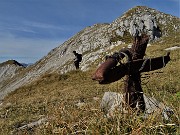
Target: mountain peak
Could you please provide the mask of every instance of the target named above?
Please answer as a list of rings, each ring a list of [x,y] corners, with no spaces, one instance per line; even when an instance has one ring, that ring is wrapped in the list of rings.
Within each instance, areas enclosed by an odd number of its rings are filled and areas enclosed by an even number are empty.
[[[9,65],[7,64],[12,65],[20,66],[24,67],[24,66],[15,60],[8,60],[2,63],[0,63],[0,66]]]
[[[155,9],[150,8],[145,6],[137,6],[133,8],[132,8],[126,12],[121,16],[114,21],[113,22],[112,24],[114,28],[117,28],[114,30],[117,36],[118,35],[123,36],[123,35],[125,31],[129,32],[131,36],[134,36],[138,30],[138,33],[145,33],[149,35],[151,40],[154,40],[163,36],[171,35],[180,30],[180,19],[171,15],[161,12]]]
[[[131,15],[131,16],[135,14],[147,14],[160,13],[164,13],[162,12],[161,12],[155,9],[145,6],[138,6],[134,7],[130,9],[126,12],[124,13],[126,16]]]

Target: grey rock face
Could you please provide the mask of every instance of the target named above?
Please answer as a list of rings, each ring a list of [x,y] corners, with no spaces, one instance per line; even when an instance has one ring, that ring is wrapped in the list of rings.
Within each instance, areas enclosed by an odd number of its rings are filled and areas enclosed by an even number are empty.
[[[104,96],[103,96],[101,104],[101,108],[105,113],[107,116],[108,117],[113,117],[115,109],[117,112],[117,110],[121,113],[128,113],[125,106],[125,102],[123,98],[123,94],[112,92],[105,92]],[[145,118],[149,116],[148,115],[155,113],[160,113],[164,119],[169,120],[170,118],[169,116],[173,114],[173,110],[170,108],[166,106],[162,103],[158,101],[154,98],[150,97],[148,97],[145,95],[144,94],[145,106]]]
[[[160,31],[159,26],[157,26],[156,18],[150,15],[146,14],[140,17],[136,17],[135,15],[135,19],[133,19],[130,23],[130,27],[129,31],[133,36],[138,35],[140,36],[142,33],[148,33],[146,34],[150,35],[150,39],[153,40],[156,38],[160,38],[161,36],[161,29]]]

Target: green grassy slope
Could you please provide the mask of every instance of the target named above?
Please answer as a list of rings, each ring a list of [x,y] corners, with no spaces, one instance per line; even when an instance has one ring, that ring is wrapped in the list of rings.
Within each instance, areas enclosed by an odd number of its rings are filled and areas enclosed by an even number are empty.
[[[51,74],[47,74],[41,77],[36,81],[26,86],[20,88],[10,94],[4,99],[3,103],[0,107],[0,133],[6,135],[11,133],[18,134],[48,135],[51,134],[121,134],[174,134],[179,134],[180,132],[178,127],[179,121],[178,121],[180,113],[179,103],[180,99],[180,50],[175,50],[170,53],[171,60],[165,68],[151,72],[141,74],[147,78],[142,78],[142,85],[144,92],[148,95],[153,96],[160,101],[171,107],[174,111],[176,118],[174,118],[170,121],[165,121],[158,115],[153,115],[144,121],[141,117],[134,114],[128,115],[127,114],[121,115],[117,113],[116,117],[110,120],[104,117],[103,113],[100,109],[100,104],[103,94],[107,91],[122,92],[123,86],[123,79],[108,85],[100,85],[96,82],[91,80],[91,74],[95,71],[96,67],[86,72],[76,71],[72,71],[64,75],[60,75],[55,73]],[[176,37],[165,37],[156,42],[151,43],[153,46],[148,47],[146,53],[146,57],[154,57],[164,55],[167,53],[163,49],[176,45],[180,46],[180,34],[177,34]],[[34,121],[41,119],[44,117],[48,118],[48,122],[32,129],[16,130],[17,128]],[[79,107],[76,105],[79,101],[86,103]],[[167,124],[176,124],[176,126],[172,125]]]

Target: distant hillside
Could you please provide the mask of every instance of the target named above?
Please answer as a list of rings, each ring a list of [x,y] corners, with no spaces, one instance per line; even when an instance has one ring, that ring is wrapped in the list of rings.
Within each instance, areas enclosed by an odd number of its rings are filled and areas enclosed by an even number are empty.
[[[156,42],[163,43],[158,45],[160,49],[161,47],[161,50],[166,47],[171,47],[174,45],[179,45],[180,43],[179,39],[180,27],[180,19],[174,16],[163,13],[154,9],[149,8],[144,6],[139,6],[129,10],[121,16],[108,25],[107,23],[101,24],[96,24],[92,26],[87,27],[79,32],[71,38],[62,44],[50,51],[47,55],[37,62],[24,70],[19,74],[15,75],[15,76],[5,83],[1,84],[2,86],[0,92],[0,99],[4,97],[7,94],[3,94],[14,90],[19,87],[29,83],[35,80],[40,76],[48,72],[49,73],[57,72],[58,73],[65,73],[75,69],[72,62],[73,56],[72,51],[75,50],[78,52],[83,54],[83,59],[81,63],[81,70],[85,71],[89,69],[94,66],[97,66],[103,60],[105,55],[111,53],[115,50],[123,46],[127,46],[132,43],[132,38],[138,30],[139,34],[146,33],[150,36],[151,40],[150,44]],[[168,42],[167,38],[172,39],[174,43],[168,44],[167,46],[162,42]]]
[[[3,87],[6,82],[8,82],[8,80],[12,78],[22,70],[24,69],[24,66],[16,61],[14,60],[8,60],[8,61],[1,63],[0,64],[0,90],[2,86]]]
[[[6,61],[2,63],[0,63],[0,67],[7,65],[15,65],[24,67],[23,64],[20,63],[15,60],[9,60],[7,61]]]
[[[33,65],[33,63],[27,63],[29,64],[25,63],[19,63],[25,67],[29,67],[27,66]]]

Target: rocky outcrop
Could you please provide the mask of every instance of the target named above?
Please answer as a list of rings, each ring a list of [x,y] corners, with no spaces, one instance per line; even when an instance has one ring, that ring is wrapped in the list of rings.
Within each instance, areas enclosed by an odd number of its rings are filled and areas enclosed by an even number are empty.
[[[147,33],[149,36],[150,34],[150,39],[153,40],[161,37],[162,36],[169,35],[171,30],[176,32],[179,31],[180,26],[178,23],[180,20],[180,19],[175,17],[158,11],[154,9],[151,9],[147,7],[143,6],[138,6],[138,7],[131,9],[128,11],[121,17],[115,20],[112,24],[113,25],[112,28],[117,28],[118,26],[118,29],[116,29],[116,34],[121,36],[123,35],[125,31],[129,31],[132,36],[134,36],[137,34],[141,35],[141,33]]]
[[[74,50],[84,55],[80,67],[82,71],[86,70],[97,60],[101,61],[101,60],[106,54],[111,49],[116,45],[127,43],[131,36],[133,36],[138,33],[139,34],[146,31],[149,36],[150,34],[151,39],[154,40],[162,36],[168,35],[172,32],[176,32],[180,30],[180,19],[176,17],[169,15],[165,14],[154,9],[143,7],[136,7],[131,9],[118,18],[110,24],[106,23],[102,24],[96,24],[92,26],[87,27],[62,44],[50,51],[47,56],[44,57],[40,60],[26,69],[21,75],[17,75],[9,82],[4,84],[1,88],[0,95],[0,99],[4,97],[8,93],[23,85],[31,82],[39,77],[45,73],[56,72],[60,73],[64,73],[75,69],[72,61],[74,57],[72,51]],[[94,63],[97,65],[98,63]]]

